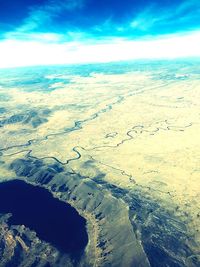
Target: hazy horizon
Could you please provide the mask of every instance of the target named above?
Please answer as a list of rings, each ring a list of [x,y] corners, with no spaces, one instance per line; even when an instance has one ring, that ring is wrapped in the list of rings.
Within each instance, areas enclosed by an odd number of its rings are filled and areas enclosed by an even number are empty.
[[[99,2],[92,0],[69,0],[63,1],[45,0],[37,1],[39,0],[19,1],[0,1],[0,56],[1,60],[0,64],[0,68],[37,65],[105,62],[138,59],[151,59],[164,58],[168,59],[200,56],[200,24],[199,20],[200,10],[200,4],[198,0],[186,1],[177,0],[172,2],[165,0],[161,1],[155,0],[154,1],[144,0],[139,2],[128,0],[121,2],[112,0]]]

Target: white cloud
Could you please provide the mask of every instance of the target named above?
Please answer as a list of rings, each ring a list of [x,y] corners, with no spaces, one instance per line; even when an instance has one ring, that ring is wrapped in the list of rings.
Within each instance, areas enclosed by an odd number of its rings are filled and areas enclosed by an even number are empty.
[[[144,31],[149,30],[154,24],[163,21],[165,18],[166,20],[166,15],[164,14],[163,13],[158,15],[158,14],[156,11],[155,5],[152,5],[147,8],[146,8],[138,14],[134,18],[130,23],[130,27],[134,29],[136,29]]]
[[[174,24],[174,26],[179,23],[183,22],[187,22],[191,20],[198,19],[200,15],[200,1],[198,0],[186,0],[179,4],[180,5],[173,6],[169,5],[169,7],[158,8],[155,4],[152,4],[143,10],[133,18],[129,25],[132,29],[135,29],[143,31],[147,31],[153,27],[159,25],[166,25],[166,24],[170,25]],[[191,12],[190,9],[196,10],[194,11],[196,12]]]
[[[132,41],[116,39],[106,43],[86,44],[88,43],[73,42],[58,44],[50,42],[38,41],[28,41],[6,40],[0,42],[0,68],[23,66],[56,64],[84,63],[97,62],[105,62],[125,60],[149,58],[170,58],[189,57],[200,56],[200,30],[189,34],[177,36],[177,35],[142,41]],[[46,35],[47,39],[54,37]]]
[[[27,38],[30,32],[34,32],[35,30],[40,31],[40,28],[53,24],[53,20],[58,16],[60,12],[76,10],[77,9],[81,9],[84,5],[84,0],[49,0],[43,5],[37,5],[30,7],[29,12],[27,16],[23,21],[22,24],[18,27],[12,32],[8,32],[5,36],[6,37],[13,37],[15,38],[17,36],[22,38],[23,36],[25,39],[27,34]]]
[[[61,40],[65,37],[64,36],[63,34],[51,33],[52,32],[40,33],[41,32],[36,33],[32,32],[34,33],[14,32],[10,32],[6,34],[5,35],[5,40],[17,40],[22,42],[29,41],[46,42],[54,42],[52,43],[63,41]]]

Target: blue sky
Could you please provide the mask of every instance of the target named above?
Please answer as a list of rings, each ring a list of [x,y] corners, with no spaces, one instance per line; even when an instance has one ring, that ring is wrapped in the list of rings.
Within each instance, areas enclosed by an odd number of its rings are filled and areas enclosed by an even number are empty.
[[[5,49],[7,43],[8,48],[5,52],[9,53],[9,46],[12,50],[11,42],[13,42],[13,47],[22,45],[23,49],[29,46],[38,43],[38,50],[40,45],[60,45],[60,49],[65,44],[69,48],[73,51],[73,44],[80,45],[90,45],[90,46],[116,43],[117,40],[121,42],[146,42],[147,46],[149,41],[173,38],[178,36],[183,38],[196,35],[200,30],[200,0],[137,0],[39,0],[0,0],[0,50]]]

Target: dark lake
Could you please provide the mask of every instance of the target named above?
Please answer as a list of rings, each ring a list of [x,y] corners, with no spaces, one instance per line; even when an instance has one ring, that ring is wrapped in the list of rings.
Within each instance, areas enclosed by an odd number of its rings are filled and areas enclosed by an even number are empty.
[[[88,236],[86,230],[86,220],[78,214],[78,213],[72,206],[53,197],[53,195],[47,190],[38,186],[34,186],[20,180],[14,180],[0,183],[0,213],[12,213],[12,217],[9,218],[8,225],[24,225],[37,233],[37,235],[40,239],[50,243],[55,247],[61,251],[73,255],[78,254],[82,252],[87,244],[88,240]]]

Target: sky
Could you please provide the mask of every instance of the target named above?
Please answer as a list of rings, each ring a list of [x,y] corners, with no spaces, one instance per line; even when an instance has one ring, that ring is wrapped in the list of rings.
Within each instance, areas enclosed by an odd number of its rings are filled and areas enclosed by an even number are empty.
[[[101,0],[0,0],[0,68],[31,65],[61,64],[97,62],[104,62],[144,58],[162,58],[193,57],[200,56],[200,0]]]

